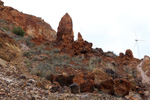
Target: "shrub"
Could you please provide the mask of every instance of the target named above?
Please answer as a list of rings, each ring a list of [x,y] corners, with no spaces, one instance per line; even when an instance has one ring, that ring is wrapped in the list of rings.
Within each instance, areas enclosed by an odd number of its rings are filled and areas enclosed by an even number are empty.
[[[15,27],[12,32],[15,34],[23,37],[25,33],[24,30],[20,27]]]

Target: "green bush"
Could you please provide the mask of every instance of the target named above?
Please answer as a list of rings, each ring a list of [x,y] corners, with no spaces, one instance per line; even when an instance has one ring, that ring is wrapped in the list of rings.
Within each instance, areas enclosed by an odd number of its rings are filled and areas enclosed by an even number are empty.
[[[23,37],[25,33],[24,30],[20,27],[15,27],[12,32],[15,34]]]

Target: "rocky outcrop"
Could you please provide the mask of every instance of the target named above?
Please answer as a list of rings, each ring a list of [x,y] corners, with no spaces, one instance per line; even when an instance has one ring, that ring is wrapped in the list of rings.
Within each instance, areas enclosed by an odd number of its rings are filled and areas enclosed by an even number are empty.
[[[73,26],[71,17],[70,16],[67,12],[62,18],[59,24],[57,32],[57,37],[56,41],[60,43],[64,42],[63,43],[63,44],[66,43],[64,44],[71,43],[75,40],[74,39]]]
[[[74,51],[75,56],[76,55],[81,54],[91,53],[92,49],[92,45],[94,44],[90,43],[86,42],[88,41],[75,41],[74,43],[73,41],[72,48]]]
[[[46,39],[47,40],[51,41],[56,39],[56,33],[48,23],[47,23],[43,20],[41,18],[30,15],[28,15],[18,11],[19,10],[13,9],[14,8],[3,6],[5,7],[0,7],[0,19],[6,21],[10,24],[11,23],[15,25],[14,27],[17,26],[19,26],[29,35],[36,38],[42,37]]]
[[[113,80],[111,79],[109,80],[104,81],[100,84],[99,89],[99,91],[102,91],[106,93],[112,94],[118,96],[124,96],[129,94],[130,88],[130,82],[128,80],[124,79],[117,79]]]
[[[92,73],[95,75],[95,79],[94,80],[95,84],[99,84],[103,81],[108,80],[113,78],[107,74],[103,71],[101,69],[95,68]]]
[[[131,50],[129,49],[127,49],[125,53],[126,56],[130,58],[133,58],[133,54]]]
[[[81,93],[86,92],[93,92],[94,90],[94,85],[95,87],[94,80],[94,75],[93,74],[85,73],[83,74],[76,74],[74,78],[73,77],[73,81],[74,85],[75,83],[80,87],[80,91]]]
[[[81,34],[80,33],[79,31],[78,33],[78,37],[77,41],[84,41]]]

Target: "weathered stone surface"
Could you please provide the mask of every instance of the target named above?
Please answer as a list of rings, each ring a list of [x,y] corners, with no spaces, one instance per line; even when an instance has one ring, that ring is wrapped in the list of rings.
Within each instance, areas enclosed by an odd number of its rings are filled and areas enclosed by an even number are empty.
[[[118,96],[124,96],[129,94],[130,89],[130,85],[129,81],[128,81],[125,79],[117,79],[113,80],[112,79],[104,81],[100,84],[99,89],[99,91],[102,91],[106,93],[112,94]]]
[[[124,96],[129,94],[130,88],[130,84],[128,80],[124,79],[115,79],[114,82],[114,95],[119,96]]]
[[[51,86],[51,82],[46,80],[40,80],[37,82],[37,86],[44,89],[49,90]]]
[[[83,39],[81,34],[80,33],[79,31],[78,33],[78,37],[77,41],[84,41],[84,39]]]
[[[14,9],[10,7],[5,6],[1,9],[0,10],[0,19],[6,21],[11,25],[12,24],[16,26],[19,26],[29,35],[36,38],[40,38],[42,37],[46,39],[47,40],[52,41],[56,39],[56,33],[48,23],[47,23],[43,20],[41,18],[30,15],[28,15],[18,11],[19,10]]]
[[[126,56],[132,58],[133,58],[133,54],[131,50],[129,49],[127,49],[125,53]]]
[[[91,53],[92,49],[92,45],[94,44],[90,43],[86,42],[88,41],[75,41],[74,43],[73,41],[72,48],[74,51],[75,56],[76,55],[81,54]]]
[[[99,84],[103,81],[108,80],[113,78],[107,74],[103,71],[101,69],[95,68],[92,73],[95,75],[95,79],[94,80],[95,84]]]
[[[60,42],[71,43],[75,40],[74,39],[73,26],[71,17],[70,16],[67,12],[62,18],[59,24],[58,30],[57,33],[57,37],[56,41],[62,43]]]
[[[80,85],[80,92],[93,92],[94,90],[94,85],[95,87],[94,80],[94,74],[85,73],[83,74],[76,74],[74,78],[73,79],[73,83],[77,83],[78,85],[79,87]]]
[[[0,7],[2,5],[3,7],[4,3],[4,2],[0,0]]]

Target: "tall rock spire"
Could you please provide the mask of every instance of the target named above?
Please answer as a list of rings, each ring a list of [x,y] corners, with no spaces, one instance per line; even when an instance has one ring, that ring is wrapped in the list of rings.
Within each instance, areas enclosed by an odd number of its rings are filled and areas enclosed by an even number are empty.
[[[71,44],[74,40],[73,25],[72,20],[69,14],[67,12],[61,19],[60,24],[59,22],[59,26],[57,32],[57,40],[56,38],[57,42],[71,42]]]

